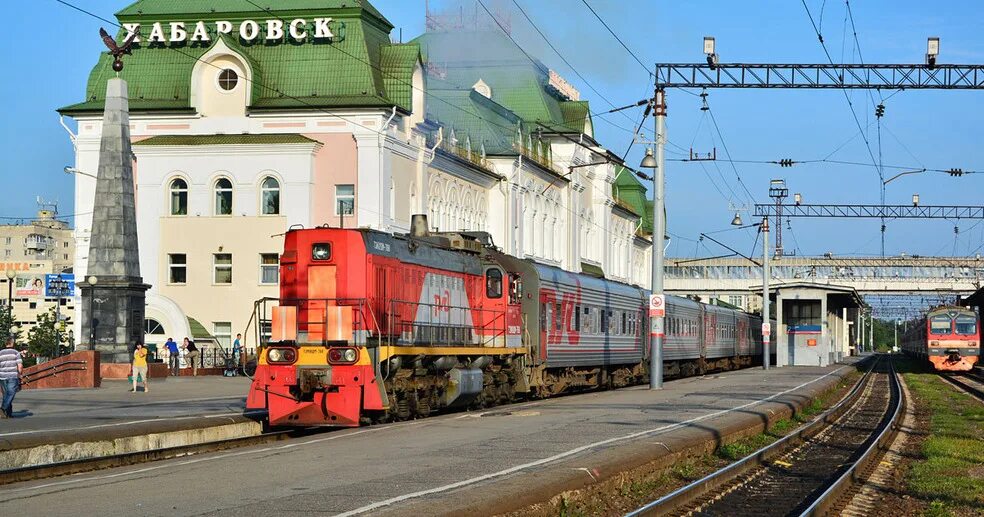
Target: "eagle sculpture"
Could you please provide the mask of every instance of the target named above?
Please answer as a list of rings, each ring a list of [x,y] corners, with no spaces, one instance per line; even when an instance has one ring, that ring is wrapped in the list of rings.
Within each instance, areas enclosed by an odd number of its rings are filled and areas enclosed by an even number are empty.
[[[112,69],[118,73],[122,71],[124,66],[122,59],[122,55],[132,55],[131,49],[135,40],[139,34],[135,31],[127,37],[122,45],[118,45],[113,37],[102,28],[100,28],[100,35],[104,43],[109,50],[109,54],[113,56],[113,62]]]

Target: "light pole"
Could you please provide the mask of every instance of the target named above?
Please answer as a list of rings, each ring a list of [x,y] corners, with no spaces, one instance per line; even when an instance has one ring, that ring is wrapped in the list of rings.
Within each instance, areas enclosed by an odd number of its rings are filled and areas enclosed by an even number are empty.
[[[898,348],[898,330],[899,320],[895,318],[894,333],[894,343],[893,352],[895,352]]]
[[[655,170],[652,177],[654,184],[653,228],[652,245],[652,296],[662,298],[664,294],[663,284],[665,225],[665,207],[664,198],[665,176],[665,131],[666,113],[665,92],[661,87],[655,90],[654,105],[656,125],[656,157],[650,148],[639,167]],[[650,344],[650,390],[662,390],[663,380],[663,347],[665,302],[659,313],[651,315]]]
[[[13,308],[13,284],[16,277],[16,272],[12,269],[8,268],[5,272],[7,280],[8,286],[7,311],[8,311],[8,322],[10,326],[8,329],[8,337],[13,335],[13,314],[12,316]]]
[[[764,217],[761,226],[763,234],[763,299],[762,322],[763,352],[762,354],[763,370],[769,370],[771,332],[770,305],[770,280],[771,272],[770,268],[769,237],[769,221],[768,217]]]
[[[96,332],[94,324],[95,319],[94,316],[94,288],[98,281],[98,276],[92,275],[87,277],[87,282],[90,288],[89,313],[89,321],[90,337],[89,335],[90,350],[95,350],[95,336]]]

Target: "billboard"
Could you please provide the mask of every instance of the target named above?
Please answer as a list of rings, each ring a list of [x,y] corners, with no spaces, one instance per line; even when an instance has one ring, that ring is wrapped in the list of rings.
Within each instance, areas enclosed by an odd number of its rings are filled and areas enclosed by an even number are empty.
[[[74,274],[47,274],[45,277],[45,297],[53,298],[58,297],[73,297],[75,294],[75,279]]]
[[[20,297],[40,297],[44,295],[44,275],[42,274],[21,273],[15,278],[14,291],[15,296]]]

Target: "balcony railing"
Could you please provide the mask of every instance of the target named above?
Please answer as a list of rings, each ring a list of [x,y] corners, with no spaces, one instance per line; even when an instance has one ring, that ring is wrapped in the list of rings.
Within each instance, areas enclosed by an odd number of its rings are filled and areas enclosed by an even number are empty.
[[[561,176],[565,174],[562,169],[554,164],[549,152],[542,152],[536,144],[531,147],[514,143],[513,148],[525,158],[536,163],[542,167]]]
[[[479,152],[448,140],[443,140],[440,145],[440,149],[450,154],[454,155],[490,172],[492,172],[492,167],[489,161]]]

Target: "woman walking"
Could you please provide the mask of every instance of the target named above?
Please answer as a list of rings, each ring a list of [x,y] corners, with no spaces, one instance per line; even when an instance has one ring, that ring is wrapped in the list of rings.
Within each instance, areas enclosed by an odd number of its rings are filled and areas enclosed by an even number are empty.
[[[132,371],[133,388],[129,391],[136,392],[137,390],[137,382],[138,376],[142,377],[145,393],[149,392],[148,383],[148,372],[147,355],[148,353],[141,342],[137,342],[135,348],[133,356]]]

